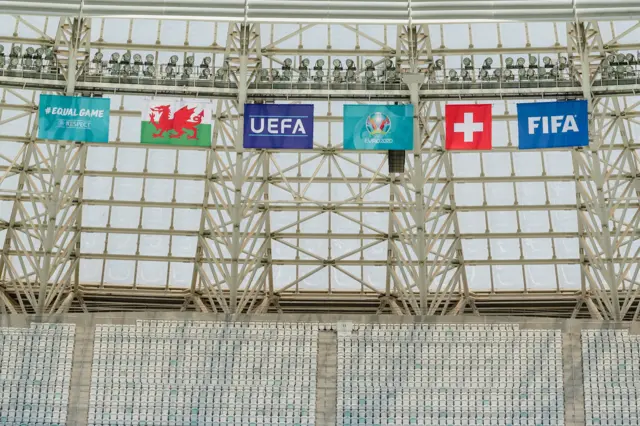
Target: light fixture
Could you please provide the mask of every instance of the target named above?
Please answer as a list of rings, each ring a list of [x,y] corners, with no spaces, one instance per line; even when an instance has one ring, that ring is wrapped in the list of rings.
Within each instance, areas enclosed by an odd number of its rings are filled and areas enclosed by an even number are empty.
[[[3,68],[4,68],[6,62],[4,54],[0,54],[0,69]]]
[[[549,56],[544,56],[543,59],[543,63],[545,68],[551,68],[553,67],[552,60]]]
[[[348,69],[346,73],[346,78],[347,82],[356,82],[356,74],[354,69]]]
[[[42,58],[44,55],[45,49],[42,47],[40,47],[36,49],[35,55],[38,57]]]
[[[155,66],[153,65],[147,65],[144,70],[144,76],[147,77],[154,77],[155,75]]]
[[[118,76],[120,72],[120,64],[117,62],[113,62],[115,63],[111,63],[111,75],[114,76]]]
[[[354,70],[356,69],[355,64],[355,62],[351,59],[347,59],[346,61],[346,65],[348,70]]]
[[[334,82],[338,82],[338,83],[343,81],[340,69],[334,69],[332,74],[333,76]]]
[[[479,76],[481,80],[486,81],[489,79],[488,72],[486,69],[481,69],[483,70],[480,70]]]
[[[190,79],[193,73],[193,67],[189,66],[185,66],[183,69],[182,79]]]
[[[122,56],[122,63],[130,63],[131,59],[131,55],[132,56],[130,51],[126,51]]]
[[[14,45],[11,50],[10,57],[20,57],[21,55],[21,51],[22,51],[20,46]]]
[[[285,81],[291,81],[293,76],[293,72],[290,68],[288,69],[283,69],[282,74],[282,80]]]
[[[321,69],[316,69],[314,77],[314,82],[322,82],[322,81],[324,77],[324,71]]]
[[[484,62],[482,68],[486,70],[491,69],[491,67],[493,63],[493,59],[490,57],[489,57],[484,60]]]
[[[526,62],[525,58],[521,57],[519,57],[516,62],[518,68],[523,68]]]
[[[188,66],[193,66],[195,64],[195,60],[194,56],[188,56],[185,61],[185,65]]]
[[[275,69],[271,69],[271,77],[273,81],[277,81],[280,79],[280,75],[279,71]]]
[[[510,69],[506,69],[503,74],[504,79],[507,80],[512,80],[514,79],[514,75],[512,70]]]
[[[527,71],[527,77],[530,79],[535,79],[536,75],[535,69],[533,68],[529,68]]]
[[[53,61],[55,58],[53,47],[50,46],[45,48],[44,58],[49,61]]]
[[[139,65],[143,64],[142,63],[142,56],[139,54],[134,54],[133,57],[134,64]]]
[[[300,82],[304,82],[308,81],[309,77],[309,72],[308,68],[310,64],[310,62],[308,58],[304,58],[301,62],[298,68],[298,81]]]
[[[633,65],[637,64],[637,62],[633,54],[631,53],[627,53],[625,56],[625,58],[627,62],[629,65]]]
[[[291,58],[286,58],[282,67],[283,70],[286,70],[291,68],[292,64],[293,63]]]
[[[395,70],[396,69],[391,69],[387,71],[386,80],[387,83],[392,83],[396,82],[397,78],[397,74]]]
[[[554,67],[553,67],[550,72],[551,75],[553,79],[557,79],[559,75],[559,71],[558,68]]]
[[[506,67],[508,69],[510,69],[514,67],[514,59],[512,57],[508,57],[505,61]]]
[[[177,65],[179,59],[177,55],[172,55],[170,58],[169,63],[170,65],[175,66]]]
[[[92,62],[98,64],[98,63],[102,63],[103,55],[103,53],[99,51],[97,52],[96,52],[93,58]]]
[[[129,76],[131,73],[132,69],[130,64],[129,63],[125,63],[121,68],[121,74],[124,76]]]
[[[114,52],[113,54],[112,52],[111,58],[109,62],[111,64],[116,64],[118,63],[120,58],[120,54],[118,52]]]
[[[154,59],[155,61],[154,55],[150,54],[147,54],[145,57],[145,65],[148,66],[154,65]]]
[[[443,59],[437,59],[435,62],[435,69],[438,70],[442,70],[444,66],[444,62]]]
[[[41,73],[43,70],[43,62],[42,58],[39,57],[34,60],[34,68],[36,72]],[[3,57],[2,59],[4,59]]]
[[[19,63],[19,59],[16,57],[10,57],[10,59],[9,64],[7,68],[10,70],[12,70],[16,69]]]
[[[527,70],[526,70],[523,68],[519,68],[518,71],[518,75],[520,80],[522,80],[526,79]]]
[[[206,67],[208,68],[202,68],[200,74],[199,78],[202,79],[209,79],[211,76],[211,72],[210,68]]]
[[[132,68],[131,67],[131,72],[133,76],[138,77],[140,74],[141,69],[141,65],[139,64],[135,64],[135,62]]]
[[[375,75],[373,70],[368,69],[368,70],[365,71],[365,78],[367,83],[371,83],[375,82]]]
[[[560,70],[564,70],[568,65],[568,58],[566,57],[560,57],[558,64]]]
[[[467,57],[463,58],[463,65],[466,71],[467,70],[473,69],[473,63],[471,58],[470,57]]]
[[[393,62],[390,58],[386,58],[384,62],[385,67],[387,70],[394,69]]]
[[[341,61],[338,59],[334,59],[333,62],[334,70],[341,70],[343,69]]]
[[[459,80],[458,75],[456,70],[452,69],[448,71],[449,77],[449,79],[452,81],[457,81]]]
[[[374,69],[374,64],[372,60],[370,59],[366,59],[365,62],[365,69],[368,70],[373,71]]]
[[[301,66],[299,67],[304,67],[306,70],[310,65],[310,60],[308,58],[304,58],[301,62]]]
[[[171,78],[175,77],[175,69],[173,65],[172,64],[168,64],[165,68],[165,73],[167,78]]]
[[[472,79],[471,75],[469,71],[465,69],[461,71],[461,76],[464,82],[465,81],[471,81]]]
[[[531,55],[529,57],[529,64],[530,68],[536,67],[537,62],[537,58],[535,56]]]
[[[211,65],[212,61],[211,57],[204,57],[202,61],[200,67],[203,68],[209,68]]]
[[[494,70],[494,77],[499,80],[500,79],[502,78],[502,69],[499,68]]]
[[[325,63],[323,59],[317,59],[315,63],[314,70],[322,70],[324,66]]]
[[[616,56],[617,62],[619,64],[625,63],[626,61],[626,55],[622,53],[618,53]]]
[[[225,69],[224,68],[220,68],[216,70],[215,79],[216,80],[225,80],[227,75],[227,73]],[[263,70],[266,71],[268,76],[268,70]]]

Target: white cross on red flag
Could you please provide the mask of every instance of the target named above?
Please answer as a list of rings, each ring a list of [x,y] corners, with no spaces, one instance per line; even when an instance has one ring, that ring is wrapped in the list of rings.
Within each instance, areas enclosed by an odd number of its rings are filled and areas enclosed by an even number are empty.
[[[445,117],[446,133],[445,148],[449,150],[492,150],[492,104],[475,104],[465,105],[453,104],[445,106]]]

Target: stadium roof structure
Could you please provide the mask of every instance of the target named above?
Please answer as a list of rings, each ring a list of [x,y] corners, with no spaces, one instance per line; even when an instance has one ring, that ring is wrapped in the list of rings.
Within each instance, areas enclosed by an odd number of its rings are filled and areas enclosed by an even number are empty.
[[[502,314],[637,320],[640,314],[640,159],[638,155],[640,127],[639,5],[636,1],[592,0],[470,1],[394,0],[286,0],[158,1],[136,0],[0,1],[0,187],[0,313],[32,313],[146,310],[195,310],[220,313],[319,312],[389,313],[412,315]],[[417,111],[415,149],[406,153],[404,174],[388,172],[389,153],[342,150],[342,106],[348,103],[411,103]],[[540,151],[518,151],[516,103],[559,99],[588,99],[591,143],[587,148]],[[315,104],[315,149],[308,151],[243,150],[241,119],[245,102]],[[38,102],[41,92],[111,98],[110,143],[94,144],[38,140]],[[197,100],[211,105],[214,128],[211,149],[139,144],[141,115],[150,99]],[[494,148],[489,152],[450,152],[443,150],[445,103],[492,103]],[[347,60],[353,60],[351,70],[340,70]]]

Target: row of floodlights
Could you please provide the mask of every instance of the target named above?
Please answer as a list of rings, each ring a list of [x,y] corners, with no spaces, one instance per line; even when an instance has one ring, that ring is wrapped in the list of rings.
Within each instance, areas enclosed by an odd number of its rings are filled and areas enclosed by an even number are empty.
[[[103,53],[99,51],[94,55],[92,62],[96,65],[97,72],[102,72],[104,68],[109,68],[111,76],[139,76],[142,72],[145,77],[155,77],[157,72],[154,55],[148,54],[143,58],[141,54],[132,54],[129,50],[121,55],[117,52],[112,53],[108,61],[103,61]],[[196,74],[201,78],[206,79],[210,78],[212,61],[211,57],[204,57],[200,65],[195,65],[195,56],[188,56],[181,67],[178,66],[179,56],[173,55],[169,58],[169,62],[163,68],[165,75],[169,78],[177,77],[180,71],[182,78],[190,78]]]
[[[0,45],[0,68],[4,68],[6,64],[8,70],[16,69],[20,66],[22,69],[39,71],[43,68],[45,61],[53,61],[55,57],[52,47],[40,47],[36,48],[32,47],[27,47],[23,53],[22,47],[18,45],[12,46],[9,53],[8,58],[5,56],[4,49],[4,45]]]
[[[365,60],[363,77],[366,81],[371,83],[378,80],[386,82],[399,82],[400,78],[392,60],[387,58],[383,60],[378,68],[371,59]],[[300,63],[297,69],[297,78],[299,82],[306,82],[312,80],[317,83],[325,80],[326,76],[325,61],[321,59],[316,60],[314,65],[311,69],[311,63],[309,59],[305,58]],[[358,72],[354,59],[347,59],[344,64],[339,58],[332,61],[333,68],[329,69],[334,82],[354,82],[357,80]],[[280,81],[290,81],[294,79],[293,62],[290,58],[284,60],[281,70],[273,69],[260,69],[259,82]],[[216,71],[216,79],[226,79],[225,68]]]

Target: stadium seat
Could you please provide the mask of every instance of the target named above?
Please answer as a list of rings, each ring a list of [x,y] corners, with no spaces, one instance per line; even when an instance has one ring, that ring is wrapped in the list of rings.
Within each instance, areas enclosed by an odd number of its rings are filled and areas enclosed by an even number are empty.
[[[71,324],[32,324],[30,328],[0,328],[0,426],[62,426],[67,424],[67,415],[75,331],[75,325]]]
[[[270,425],[305,426],[315,425],[317,342],[318,326],[310,324],[186,322],[162,321],[139,321],[135,326],[103,325],[97,327],[92,371],[89,416],[89,425],[139,425],[153,426],[238,425],[247,426]]]
[[[582,349],[586,426],[609,426],[636,425],[640,424],[640,336],[631,335],[625,330],[582,330]]]
[[[338,425],[373,425],[521,426],[564,425],[564,414],[561,331],[522,331],[515,325],[435,325],[358,325],[353,331],[338,333]]]

